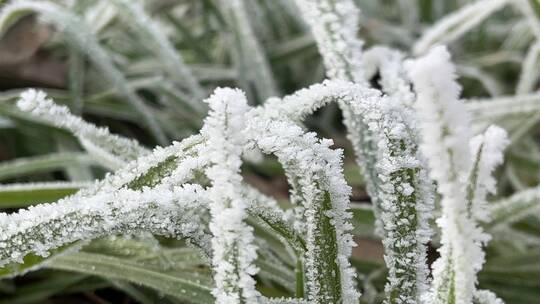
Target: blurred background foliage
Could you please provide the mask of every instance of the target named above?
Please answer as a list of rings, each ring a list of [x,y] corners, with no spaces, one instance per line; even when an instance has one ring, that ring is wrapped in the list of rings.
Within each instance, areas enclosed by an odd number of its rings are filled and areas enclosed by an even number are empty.
[[[281,96],[323,80],[325,73],[315,42],[291,0],[246,0],[240,9],[231,7],[226,0],[146,0],[143,15],[133,14],[115,1],[95,0],[54,1],[61,12],[27,11],[4,20],[0,27],[0,177],[0,207],[5,213],[34,204],[54,201],[105,175],[107,170],[86,153],[73,136],[17,110],[14,103],[24,87],[42,88],[58,103],[66,104],[73,112],[98,125],[108,127],[112,132],[136,139],[148,147],[167,144],[198,132],[206,113],[202,99],[218,86],[240,87],[246,92],[252,105],[258,105],[271,96]],[[528,20],[514,6],[506,6],[459,39],[449,43],[463,86],[463,98],[470,100],[493,98],[493,107],[470,106],[475,125],[480,128],[490,121],[500,124],[511,133],[512,143],[506,154],[506,162],[498,172],[499,192],[493,201],[538,185],[540,176],[539,106],[538,79],[540,64],[537,38]],[[187,273],[200,275],[200,286],[212,286],[210,271],[194,250],[184,248],[180,241],[139,237],[104,238],[84,245],[82,252],[65,255],[44,269],[13,279],[0,279],[0,303],[174,303],[197,302],[178,289]],[[488,248],[488,261],[480,276],[480,286],[494,291],[508,303],[538,303],[540,296],[540,213],[529,212],[493,232],[493,239]],[[323,137],[333,138],[337,146],[346,150],[345,174],[353,189],[356,240],[359,244],[354,253],[353,263],[359,271],[364,303],[380,302],[385,277],[381,243],[373,234],[373,217],[361,178],[344,134],[339,110],[332,104],[307,120],[307,127]],[[356,0],[362,12],[359,36],[365,40],[365,48],[387,44],[410,55],[414,43],[429,26],[471,1],[463,0]],[[246,164],[243,173],[247,181],[287,204],[288,188],[281,167],[273,158],[267,158],[262,163]],[[288,295],[294,280],[288,270],[273,275],[273,279],[259,278],[260,291],[269,295]],[[526,99],[527,108],[511,108],[506,97],[516,94]],[[534,81],[526,88],[518,84],[524,69],[532,70]],[[24,182],[40,182],[30,190],[16,185]],[[540,17],[540,4],[534,0],[530,2]],[[149,116],[156,122],[154,128],[148,121]],[[432,250],[430,259],[436,259],[436,251]]]

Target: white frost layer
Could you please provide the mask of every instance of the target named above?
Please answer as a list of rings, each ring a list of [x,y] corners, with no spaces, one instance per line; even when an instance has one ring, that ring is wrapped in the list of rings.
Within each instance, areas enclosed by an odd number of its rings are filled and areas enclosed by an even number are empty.
[[[112,234],[131,234],[145,232],[174,237],[186,237],[202,247],[207,246],[208,238],[203,231],[202,220],[203,213],[199,209],[207,204],[204,191],[200,186],[186,185],[171,190],[163,188],[149,189],[142,191],[122,189],[109,193],[102,193],[82,199],[72,196],[52,204],[42,204],[25,209],[13,214],[0,213],[0,266],[13,262],[22,262],[23,257],[29,253],[33,253],[45,257],[49,255],[50,250],[81,240],[88,240]]]
[[[216,285],[213,291],[217,303],[223,304],[248,303],[254,303],[260,294],[255,288],[255,281],[253,277],[259,269],[253,264],[257,257],[256,248],[254,241],[253,228],[246,224],[248,203],[241,193],[242,183],[240,168],[242,163],[241,156],[245,143],[245,139],[242,135],[245,121],[244,115],[249,109],[245,95],[239,90],[223,88],[218,88],[211,97],[206,100],[210,107],[210,111],[201,134],[208,140],[202,154],[207,155],[212,165],[206,169],[206,174],[212,182],[212,186],[209,191],[211,220],[209,228],[213,236],[212,240],[214,278]]]
[[[115,135],[109,133],[108,129],[95,126],[72,114],[66,106],[57,105],[50,99],[46,95],[43,91],[38,91],[33,89],[29,89],[21,94],[20,98],[16,105],[22,110],[29,113],[44,121],[60,128],[66,129],[78,137],[85,148],[99,159],[104,161],[106,165],[116,169],[127,162],[147,153],[148,151],[139,145],[136,141]]]
[[[373,151],[376,162],[373,167],[376,189],[373,185],[370,189],[374,203],[381,235],[386,239],[385,244],[386,261],[390,270],[388,290],[402,290],[398,300],[404,303],[417,301],[420,294],[427,289],[426,243],[430,240],[431,231],[428,224],[433,203],[432,190],[420,157],[417,153],[416,123],[412,111],[400,98],[382,97],[378,91],[344,81],[334,80],[314,85],[286,97],[282,100],[272,99],[265,104],[265,115],[274,120],[286,117],[294,121],[298,121],[330,102],[340,102],[350,107],[352,113],[366,126],[371,141],[376,143]]]
[[[375,46],[363,53],[363,60],[367,79],[371,79],[378,71],[380,78],[379,84],[382,86],[382,91],[390,96],[400,99],[405,106],[412,106],[415,97],[410,88],[410,82],[403,65],[405,55],[398,51],[382,46]]]
[[[433,282],[431,295],[429,301],[433,303],[446,303],[452,300],[459,304],[471,303],[477,282],[476,275],[484,262],[484,253],[481,246],[490,239],[478,224],[476,219],[469,211],[470,206],[467,200],[467,181],[473,165],[469,143],[471,138],[469,120],[465,107],[459,99],[460,88],[456,81],[455,68],[450,61],[450,55],[445,47],[439,46],[434,48],[425,56],[409,63],[408,70],[417,94],[416,106],[422,121],[423,142],[421,147],[428,159],[431,177],[437,182],[437,190],[441,194],[442,216],[436,221],[442,231],[440,252],[442,256],[433,265]],[[503,141],[499,129],[492,129],[486,134],[497,139],[493,147],[487,147],[493,155],[488,156],[480,162],[481,188],[491,187],[490,175],[493,168],[502,159],[492,150],[499,150]]]
[[[490,126],[484,133],[476,136],[471,140],[470,145],[471,153],[474,157],[475,165],[471,174],[474,174],[476,182],[473,186],[474,187],[471,210],[473,217],[477,220],[485,222],[489,220],[489,210],[486,199],[487,194],[494,194],[496,190],[496,181],[493,175],[494,170],[503,162],[503,151],[509,143],[506,131],[496,126]]]
[[[302,13],[303,17],[310,26],[315,39],[324,61],[327,71],[327,76],[331,79],[336,79],[347,80],[361,83],[365,82],[362,58],[361,58],[363,42],[357,38],[358,28],[358,24],[360,12],[352,0],[332,1],[334,0],[296,0],[296,3]]]
[[[504,301],[498,298],[493,292],[486,290],[477,290],[474,296],[475,302],[475,303],[482,304],[504,304]]]
[[[329,140],[318,140],[314,133],[305,133],[299,126],[278,117],[284,118],[283,113],[271,111],[272,106],[263,108],[255,109],[249,112],[249,120],[247,124],[246,136],[259,148],[265,153],[273,153],[284,166],[286,173],[295,189],[292,193],[292,200],[301,203],[304,208],[307,250],[305,265],[307,273],[308,291],[308,298],[316,303],[326,303],[333,300],[328,293],[327,286],[320,285],[324,274],[320,272],[330,270],[321,268],[320,263],[324,263],[324,257],[318,256],[318,252],[322,251],[325,244],[320,244],[324,235],[318,226],[323,216],[330,216],[332,225],[335,230],[337,245],[337,261],[340,273],[341,289],[341,296],[344,303],[357,303],[359,294],[355,287],[355,272],[348,262],[354,243],[349,232],[353,227],[350,223],[349,200],[350,188],[345,181],[341,169],[341,151],[329,149],[333,142]],[[331,206],[322,216],[321,211],[328,207],[321,206],[325,197],[325,193],[329,194]]]

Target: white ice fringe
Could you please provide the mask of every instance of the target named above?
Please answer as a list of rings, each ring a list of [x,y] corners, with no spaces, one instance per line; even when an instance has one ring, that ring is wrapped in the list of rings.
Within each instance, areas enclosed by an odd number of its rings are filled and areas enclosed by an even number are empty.
[[[459,178],[451,174],[457,175],[461,172],[468,172],[472,163],[468,146],[471,137],[469,128],[470,120],[468,113],[464,108],[463,102],[458,99],[461,89],[456,80],[456,73],[455,66],[450,63],[450,55],[444,46],[437,46],[426,55],[414,61],[408,63],[408,71],[417,95],[416,106],[421,116],[423,136],[424,141],[422,147],[429,160],[431,168],[431,174],[437,182],[445,181],[438,188],[445,187],[450,179]]]
[[[350,222],[351,214],[347,211],[349,200],[350,188],[346,183],[341,168],[341,151],[336,151],[329,148],[332,142],[328,140],[317,140],[314,133],[305,133],[299,126],[272,116],[268,116],[259,108],[248,113],[254,117],[248,121],[246,134],[264,153],[274,153],[283,165],[290,182],[294,189],[292,201],[301,202],[305,208],[307,248],[305,263],[308,294],[308,299],[314,303],[328,303],[340,300],[344,303],[357,303],[359,295],[355,287],[355,272],[349,263],[348,259],[351,253],[353,244],[352,236],[349,232],[352,228]],[[337,281],[340,289],[337,294],[333,285]],[[337,241],[337,248],[333,248],[332,240]],[[327,224],[331,227],[324,228]]]
[[[469,182],[470,200],[472,216],[477,220],[485,222],[489,220],[488,208],[486,198],[487,194],[494,194],[496,190],[496,181],[493,175],[493,170],[503,162],[503,151],[509,143],[506,131],[496,126],[490,126],[484,133],[476,136],[471,140],[470,145],[471,153],[473,156],[474,165],[469,176]]]
[[[411,106],[415,97],[410,88],[410,82],[407,74],[403,66],[404,56],[401,52],[382,46],[375,46],[364,52],[363,57],[364,66],[367,79],[370,79],[378,72],[380,76],[380,83],[383,92],[389,95],[400,99],[404,105]]]
[[[489,238],[477,224],[476,220],[469,212],[467,198],[467,178],[473,163],[469,148],[470,134],[469,120],[466,109],[459,99],[460,88],[456,81],[455,68],[450,61],[450,55],[445,47],[440,46],[432,49],[427,55],[408,64],[408,68],[417,96],[416,105],[422,119],[423,142],[421,148],[428,159],[431,177],[437,182],[437,190],[441,194],[442,216],[436,221],[442,231],[440,252],[442,256],[433,264],[433,275],[434,279],[430,296],[425,297],[432,303],[443,303],[454,302],[458,304],[471,304],[476,287],[476,273],[480,270],[484,260],[484,254],[481,246],[487,242]],[[484,163],[480,163],[484,180],[479,181],[484,189],[490,183],[486,170],[490,175],[493,166],[501,161],[496,155],[493,159],[486,158]],[[492,129],[487,136],[499,138],[493,147],[487,147],[492,151],[501,147],[500,131]]]
[[[325,65],[328,77],[333,80],[348,81],[367,85],[366,76],[363,64],[362,51],[363,41],[357,39],[359,10],[351,0],[334,1],[330,0],[296,0],[297,5],[306,21],[310,26]],[[348,130],[347,135],[352,144],[358,163],[365,178],[367,191],[376,202],[378,194],[377,176],[375,171],[376,155],[376,144],[362,118],[356,115],[350,103],[344,102],[338,98],[337,100],[343,114],[344,122]],[[382,230],[379,220],[376,224],[376,233],[382,235]],[[377,91],[373,90],[369,95],[378,95]],[[374,208],[377,215],[378,215],[378,208]],[[312,109],[308,107],[301,112]],[[379,98],[377,96],[368,98]],[[322,97],[320,100],[325,101]]]
[[[242,163],[241,156],[245,142],[242,133],[245,121],[244,115],[249,109],[245,95],[239,90],[217,88],[210,98],[206,100],[210,107],[210,111],[201,133],[207,140],[206,147],[202,152],[207,155],[212,164],[205,172],[213,184],[209,191],[211,220],[210,229],[213,235],[212,242],[214,278],[216,285],[213,292],[218,304],[254,303],[259,295],[255,288],[255,281],[253,277],[259,269],[253,264],[257,257],[254,241],[253,228],[246,224],[248,204],[240,191],[242,183],[240,168]]]
[[[380,92],[363,86],[337,80],[324,82],[299,91],[281,100],[273,99],[268,101],[265,107],[266,114],[276,119],[286,117],[296,122],[330,102],[340,102],[351,109],[352,113],[366,126],[370,138],[375,144],[374,149],[373,178],[368,185],[374,204],[380,233],[385,239],[386,260],[390,270],[389,283],[386,290],[396,303],[416,301],[427,287],[426,245],[431,233],[428,224],[433,202],[432,191],[423,168],[423,163],[417,154],[415,120],[410,109],[402,104],[402,100],[398,98],[381,97]],[[409,220],[397,220],[404,217]]]
[[[347,232],[352,228],[348,222],[350,215],[348,211],[348,194],[350,189],[345,183],[342,173],[339,169],[341,162],[341,152],[329,150],[330,141],[324,140],[318,141],[312,133],[304,133],[300,127],[282,119],[287,117],[281,108],[272,110],[272,105],[261,109],[252,110],[249,115],[254,115],[248,122],[248,128],[246,134],[264,153],[274,153],[285,167],[286,173],[294,189],[292,200],[298,203],[302,203],[305,208],[307,239],[306,268],[307,272],[308,298],[319,303],[336,300],[328,289],[332,287],[323,285],[324,280],[321,276],[331,275],[326,272],[340,274],[341,288],[340,292],[344,303],[356,303],[358,295],[354,287],[354,273],[347,260],[351,252],[352,242],[352,236]],[[329,256],[324,255],[330,244],[321,244],[328,236],[320,233],[321,224],[327,221],[326,217],[330,217],[334,232],[338,243],[337,252],[328,252]],[[313,109],[306,103],[307,111],[296,113],[298,119],[303,113],[307,114]],[[334,271],[334,262],[338,262],[338,270]],[[288,108],[292,113],[295,109]]]
[[[364,71],[362,65],[362,58],[361,58],[363,42],[357,38],[360,11],[355,5],[352,0],[295,0],[306,21],[310,25],[314,37],[321,53],[327,70],[327,74],[329,78],[361,82],[365,81]]]
[[[48,98],[43,91],[38,91],[33,89],[29,89],[21,94],[20,98],[17,103],[18,108],[35,116],[39,119],[58,127],[68,130],[78,137],[82,144],[88,152],[108,167],[115,169],[136,158],[147,153],[147,150],[139,145],[136,141],[115,135],[109,133],[108,129],[101,127],[97,127],[72,114],[66,106],[58,105]]]
[[[80,199],[76,195],[51,204],[42,204],[10,214],[0,213],[0,267],[12,262],[20,262],[29,252],[45,257],[49,255],[51,250],[79,240],[87,240],[113,234],[131,234],[145,232],[174,237],[186,237],[194,240],[196,244],[204,248],[208,240],[203,230],[200,207],[207,204],[202,188],[194,185],[185,185],[172,190],[159,188],[142,191],[123,189],[109,193],[101,193],[91,197]]]
[[[504,304],[504,301],[503,301],[496,296],[493,292],[486,290],[479,290],[475,292],[474,296],[475,302],[473,303],[482,304]]]

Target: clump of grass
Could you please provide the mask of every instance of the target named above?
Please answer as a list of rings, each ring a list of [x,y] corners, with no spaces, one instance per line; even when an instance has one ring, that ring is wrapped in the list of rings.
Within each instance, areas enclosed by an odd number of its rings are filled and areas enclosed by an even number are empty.
[[[36,147],[12,149],[14,156],[28,156],[2,163],[0,177],[13,183],[0,186],[0,208],[22,208],[0,215],[0,291],[10,302],[33,296],[36,302],[63,293],[116,289],[140,303],[433,303],[518,303],[536,300],[539,284],[534,278],[540,232],[537,228],[538,180],[537,106],[538,8],[533,1],[480,0],[473,3],[424,1],[365,1],[358,6],[351,0],[204,1],[169,3],[116,0],[109,2],[10,1],[0,12],[0,35],[14,29],[28,15],[38,16],[41,26],[52,25],[57,37],[41,47],[70,60],[67,88],[1,92],[2,137]],[[274,167],[281,166],[290,188],[287,200],[276,200],[252,185],[255,175],[280,179]],[[342,140],[332,103],[338,103],[353,156],[305,127]],[[370,260],[352,253],[358,238],[375,240],[384,252],[380,260]],[[344,168],[358,171],[354,190],[366,188],[371,204],[352,202]],[[48,293],[38,293],[41,280],[53,280]],[[527,290],[510,279],[529,275]],[[99,127],[75,114],[81,114],[124,135],[115,135],[106,127]],[[13,281],[14,276],[34,276],[37,281]],[[431,263],[430,248],[437,248],[436,260]],[[55,144],[39,144],[38,136]],[[512,32],[519,32],[523,40],[517,41]],[[507,24],[517,24],[507,33]]]

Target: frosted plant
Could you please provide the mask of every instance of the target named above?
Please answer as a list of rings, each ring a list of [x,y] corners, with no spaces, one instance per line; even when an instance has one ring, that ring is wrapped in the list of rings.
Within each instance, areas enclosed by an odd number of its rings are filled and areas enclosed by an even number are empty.
[[[193,99],[188,99],[190,105],[199,112],[204,112],[203,104],[199,101],[206,95],[190,69],[186,65],[183,59],[160,29],[159,25],[154,22],[145,12],[140,1],[130,1],[118,0],[111,3],[116,7],[118,12],[126,19],[127,23],[136,27],[136,33],[140,33],[140,39],[144,41],[148,41],[148,46],[151,51],[155,52],[157,57],[161,59],[163,65],[169,73],[176,81],[181,83],[185,82],[186,89],[191,93]],[[154,47],[156,45],[159,47]]]
[[[165,135],[155,119],[150,113],[149,109],[143,101],[128,84],[122,72],[116,68],[112,59],[99,43],[96,38],[90,31],[85,23],[80,21],[78,17],[54,3],[35,1],[16,1],[8,4],[4,7],[0,16],[0,33],[6,30],[16,18],[11,18],[12,14],[19,15],[26,15],[33,12],[40,14],[46,21],[53,24],[63,31],[70,37],[69,41],[78,49],[83,53],[87,54],[92,61],[100,68],[109,79],[137,110],[145,121],[151,131],[159,142],[166,143]]]
[[[377,226],[378,234],[382,235],[385,248],[385,260],[390,270],[386,291],[388,303],[411,303],[419,300],[427,287],[426,244],[430,237],[430,230],[427,224],[432,206],[432,193],[426,179],[422,160],[417,150],[417,135],[415,118],[410,109],[414,97],[408,86],[408,81],[402,66],[402,56],[399,52],[384,48],[372,49],[363,58],[361,52],[362,42],[356,38],[357,10],[351,1],[302,0],[297,2],[312,30],[326,65],[329,77],[357,82],[360,87],[345,100],[338,99],[343,110],[349,138],[353,144],[359,164],[363,169],[368,191],[374,202],[374,210],[377,216]],[[360,88],[366,86],[366,78],[376,70],[381,72],[383,89],[390,97],[381,97],[381,92]]]
[[[251,275],[256,274],[256,268],[251,264],[255,257],[255,248],[249,236],[251,228],[242,223],[247,211],[258,217],[270,227],[275,229],[297,249],[306,249],[306,285],[313,301],[321,302],[343,298],[346,303],[353,303],[357,294],[354,290],[353,272],[347,261],[352,245],[352,236],[346,232],[352,227],[346,222],[350,216],[346,211],[348,201],[347,189],[343,176],[338,172],[314,184],[305,184],[306,207],[308,242],[297,241],[297,232],[281,219],[285,216],[274,210],[276,204],[268,201],[265,206],[255,203],[264,199],[257,192],[239,184],[242,180],[236,171],[240,167],[240,154],[243,150],[242,137],[238,137],[236,144],[231,134],[238,136],[243,124],[231,127],[231,131],[222,135],[226,121],[236,121],[241,124],[241,119],[229,120],[227,113],[242,114],[242,104],[237,107],[238,111],[230,110],[228,101],[239,96],[235,91],[219,90],[209,101],[213,111],[200,137],[191,138],[167,148],[161,148],[128,164],[126,168],[110,176],[104,181],[57,204],[45,205],[7,217],[6,221],[13,222],[20,216],[27,218],[36,217],[36,222],[29,222],[25,229],[32,229],[40,233],[40,243],[25,242],[29,247],[19,248],[6,244],[19,243],[18,237],[25,235],[17,230],[5,232],[6,255],[13,258],[3,263],[18,261],[28,253],[33,253],[46,256],[49,251],[77,240],[92,239],[107,233],[132,233],[144,231],[173,236],[183,236],[213,257],[218,269],[223,266],[223,272],[216,271],[217,288],[214,294],[219,302],[243,300],[249,302],[258,297]],[[125,215],[129,210],[135,218],[143,217],[149,220],[157,216],[165,223],[173,222],[162,217],[177,213],[165,208],[164,214],[151,215],[144,207],[159,213],[162,205],[159,198],[149,194],[148,203],[135,206],[127,211],[109,202],[124,201],[121,196],[125,192],[134,196],[143,193],[166,193],[180,184],[193,180],[196,170],[203,170],[213,183],[207,194],[210,202],[192,205],[192,209],[179,212],[187,215],[185,224],[173,224],[181,230],[160,231],[171,224],[158,228],[144,222],[130,223],[134,219]],[[247,121],[247,138],[254,138],[260,149],[275,153],[287,164],[291,155],[284,146],[289,143],[300,144],[291,140],[303,133],[299,127],[291,127],[295,131],[283,140],[283,146],[267,146],[266,137],[260,138],[261,132],[273,132],[259,115],[253,114],[254,118]],[[327,149],[328,142],[322,142],[321,168],[338,170],[340,163],[339,156]],[[209,228],[213,235],[213,252],[209,252],[205,243],[209,242],[203,219],[189,215],[197,210],[202,216],[209,205],[211,219]],[[44,238],[50,235],[49,224],[55,227],[58,220],[66,221],[62,226],[68,229],[53,233],[55,238]],[[309,157],[314,136],[306,134],[305,153]],[[83,221],[87,214],[90,218],[80,231],[73,228],[76,223]],[[42,219],[38,215],[54,209],[61,210]],[[223,263],[228,260],[231,265],[245,265],[233,271]],[[317,188],[322,186],[321,197],[313,197]],[[234,226],[240,233],[219,234],[229,231]],[[306,167],[312,158],[307,159],[296,169]],[[295,172],[297,182],[301,182],[302,172]],[[115,226],[100,225],[101,221],[119,224]],[[231,151],[231,155],[221,153],[223,147]],[[223,193],[230,193],[231,198],[223,200]],[[328,273],[340,274],[335,278],[328,278]],[[230,240],[238,235],[243,236],[230,244]],[[317,207],[313,199],[326,205]],[[78,204],[81,200],[96,203]],[[337,240],[341,240],[333,246],[327,246]],[[125,187],[144,190],[125,190]],[[249,206],[241,201],[250,202],[254,206]],[[281,132],[270,136],[283,136]],[[201,157],[190,153],[199,152]],[[131,230],[124,227],[139,227]],[[44,111],[43,116],[52,114]],[[244,112],[248,108],[244,102]],[[56,108],[50,107],[53,114]],[[180,153],[175,160],[175,153]]]
[[[305,258],[307,299],[315,303],[323,303],[341,301],[345,303],[355,303],[359,297],[354,285],[354,272],[349,265],[348,258],[352,249],[352,236],[348,232],[352,227],[349,222],[351,215],[347,212],[348,204],[348,198],[350,189],[346,184],[343,176],[339,169],[341,162],[340,153],[329,149],[331,141],[316,139],[313,133],[304,133],[301,128],[287,121],[282,121],[270,111],[268,115],[263,111],[254,110],[253,119],[248,120],[246,132],[256,146],[266,153],[275,153],[279,160],[283,164],[290,183],[293,187],[292,201],[303,206],[301,218],[305,218],[306,249]]]
[[[369,128],[373,140],[379,143],[375,152],[377,156],[376,168],[373,173],[379,183],[386,185],[378,189],[382,233],[385,238],[386,260],[391,270],[387,291],[392,301],[397,301],[400,296],[414,302],[426,287],[427,281],[426,250],[425,246],[430,236],[430,230],[427,224],[432,206],[431,188],[427,183],[421,161],[417,157],[414,131],[404,122],[411,118],[411,113],[404,109],[399,100],[383,97],[375,90],[341,81],[330,81],[300,91],[282,101],[274,100],[267,103],[267,111],[278,117],[285,115],[297,120],[313,112],[322,106],[332,101],[338,101],[350,107],[355,115]],[[397,218],[407,218],[411,220],[398,222]]]
[[[470,208],[471,215],[477,220],[487,222],[490,216],[485,210],[488,208],[486,200],[487,193],[494,194],[496,189],[496,181],[492,175],[495,168],[501,164],[503,160],[503,155],[502,153],[508,144],[506,131],[496,126],[490,126],[484,133],[476,136],[470,140],[471,154],[474,160],[469,176],[467,194],[467,198]]]
[[[306,21],[311,27],[313,35],[316,40],[327,69],[327,74],[329,78],[334,78],[358,82],[365,81],[364,70],[362,67],[362,50],[363,42],[357,38],[359,10],[355,5],[352,0],[339,1],[325,0],[296,0],[297,5],[301,11]]]
[[[366,77],[369,79],[373,78],[377,71],[380,75],[380,85],[383,92],[396,98],[399,98],[404,105],[411,106],[414,100],[414,95],[410,88],[410,84],[402,64],[405,56],[399,51],[384,47],[376,46],[366,51],[363,56],[364,64],[366,72]]]
[[[52,100],[47,98],[43,91],[29,90],[22,94],[17,106],[22,110],[30,113],[38,118],[58,127],[66,129],[76,135],[85,149],[92,155],[108,167],[116,169],[124,165],[128,161],[133,160],[146,153],[146,149],[142,147],[135,141],[120,137],[110,134],[108,130],[103,128],[97,128],[93,125],[87,123],[80,118],[71,114],[69,109],[65,106],[56,105]]]
[[[475,301],[480,304],[504,304],[504,302],[496,296],[493,292],[485,290],[480,290],[475,293],[474,298]]]
[[[360,12],[351,0],[297,0],[294,8],[287,0],[280,4],[238,1],[200,2],[216,11],[219,26],[227,24],[234,71],[220,66],[209,70],[185,64],[198,55],[187,52],[186,63],[154,19],[145,13],[142,3],[116,0],[110,4],[99,2],[80,16],[65,9],[76,5],[16,0],[1,11],[0,32],[5,31],[19,15],[35,11],[68,36],[68,41],[102,71],[120,95],[128,97],[160,143],[166,144],[165,130],[172,134],[176,127],[161,108],[146,105],[126,76],[161,67],[172,81],[161,76],[139,81],[143,83],[160,83],[149,87],[159,105],[167,104],[167,98],[184,99],[199,115],[205,111],[200,79],[237,80],[254,100],[268,98],[262,106],[251,108],[241,89],[218,88],[207,100],[210,111],[199,134],[151,151],[132,140],[114,135],[71,114],[67,107],[56,104],[41,91],[31,90],[22,93],[17,104],[21,111],[40,122],[70,131],[78,138],[86,153],[56,154],[2,164],[0,177],[11,178],[15,171],[32,172],[43,163],[55,169],[61,161],[91,165],[98,163],[112,172],[94,183],[56,183],[1,186],[0,195],[16,191],[81,190],[52,204],[43,204],[0,216],[0,276],[17,275],[43,266],[108,277],[106,268],[125,263],[133,273],[149,257],[142,257],[134,263],[78,249],[99,237],[114,235],[161,235],[185,240],[192,255],[165,249],[155,240],[140,242],[162,255],[136,276],[112,277],[147,286],[191,303],[356,303],[360,302],[359,282],[363,282],[364,301],[375,302],[377,294],[371,281],[384,270],[359,275],[350,260],[354,243],[349,197],[352,191],[344,179],[341,149],[332,149],[333,142],[306,131],[302,124],[305,118],[333,101],[339,104],[373,207],[361,209],[375,217],[376,235],[381,238],[388,273],[384,289],[384,303],[503,303],[493,292],[478,289],[477,275],[484,263],[483,248],[491,238],[487,232],[500,232],[503,237],[519,236],[529,243],[539,242],[510,227],[537,207],[540,192],[536,187],[488,205],[487,196],[495,194],[494,169],[503,162],[503,150],[509,142],[503,129],[490,125],[493,121],[538,110],[533,65],[538,54],[538,43],[531,45],[517,88],[519,96],[460,101],[456,73],[447,50],[432,45],[454,42],[511,1],[484,0],[465,5],[426,30],[412,48],[412,53],[428,55],[407,62],[407,53],[378,45],[362,51],[363,41],[358,38]],[[313,37],[322,56],[328,80],[282,97],[270,97],[280,92],[272,71],[276,50],[263,48],[274,41],[256,36],[265,22],[249,15],[256,6],[268,6],[274,13],[284,6],[293,18],[297,8],[304,19],[299,28],[311,28],[311,36],[298,39],[304,43]],[[248,185],[240,170],[253,151],[276,155],[289,182],[291,209],[283,210],[278,202]],[[116,37],[106,27],[119,17],[157,58],[132,67],[121,51],[102,45],[101,37]],[[433,265],[433,279],[428,276],[427,245],[432,239],[431,217],[439,213],[440,257]],[[493,96],[501,92],[500,87],[477,66],[460,64],[459,70],[480,80]],[[187,264],[213,270],[202,279],[198,276],[177,270]],[[276,284],[288,297],[267,298],[264,286]],[[527,1],[516,2],[535,28],[537,21]],[[408,27],[417,28],[420,16],[405,16]],[[174,11],[170,16],[188,16],[194,7]],[[416,12],[409,1],[399,1],[398,6]],[[223,50],[216,46],[211,55],[222,58]],[[149,300],[131,290],[131,295],[144,303]],[[435,188],[441,198],[439,207],[434,205]],[[111,246],[125,246],[121,241],[111,241]],[[184,30],[182,35],[197,41],[189,32]],[[441,2],[433,9],[441,12]]]
[[[118,234],[130,234],[146,231],[159,235],[176,236],[181,235],[199,242],[206,240],[199,224],[203,222],[199,218],[202,214],[193,205],[207,204],[201,199],[198,188],[185,186],[184,189],[169,190],[157,188],[150,191],[139,191],[123,189],[111,193],[99,194],[85,200],[83,205],[77,204],[77,196],[63,200],[53,204],[44,204],[30,208],[12,215],[1,214],[0,222],[4,228],[0,236],[2,247],[2,253],[0,257],[0,265],[4,266],[8,262],[22,262],[24,257],[29,253],[34,253],[41,256],[47,256],[51,250],[76,241],[96,238],[103,235]],[[200,243],[198,245],[204,248],[208,244]]]
[[[242,180],[240,174],[241,156],[245,139],[241,136],[241,132],[244,128],[244,116],[248,109],[247,101],[242,92],[226,89],[217,89],[207,101],[210,107],[210,112],[205,122],[205,126],[201,132],[207,139],[207,147],[202,152],[211,160],[212,164],[206,171],[208,176],[212,183],[209,196],[212,201],[210,208],[212,219],[210,223],[210,230],[214,236],[212,240],[214,275],[216,286],[214,293],[217,303],[253,303],[258,295],[255,289],[255,281],[251,276],[255,275],[258,269],[252,264],[256,258],[256,249],[254,243],[253,229],[245,223],[247,216],[247,202],[239,191]]]
[[[232,57],[239,69],[240,76],[244,86],[249,88],[252,85],[256,87],[257,93],[254,97],[257,96],[263,100],[277,94],[278,90],[269,65],[253,29],[251,24],[246,5],[245,0],[218,0],[229,20],[230,33],[228,39],[232,49]],[[248,66],[257,66],[257,69],[248,68]]]
[[[484,261],[482,247],[490,239],[478,224],[478,220],[486,220],[484,199],[488,191],[494,191],[494,182],[491,176],[494,167],[502,161],[502,150],[506,144],[506,133],[501,129],[492,126],[481,136],[471,139],[469,117],[458,97],[461,89],[455,80],[455,68],[450,62],[450,55],[444,47],[439,46],[432,49],[426,56],[409,63],[408,69],[417,94],[417,109],[423,117],[423,142],[421,147],[429,161],[430,175],[437,183],[437,190],[441,196],[442,216],[436,221],[441,230],[441,242],[442,246],[439,250],[441,256],[433,265],[433,284],[431,292],[426,301],[430,303],[470,303],[476,291],[476,274],[481,268]]]

